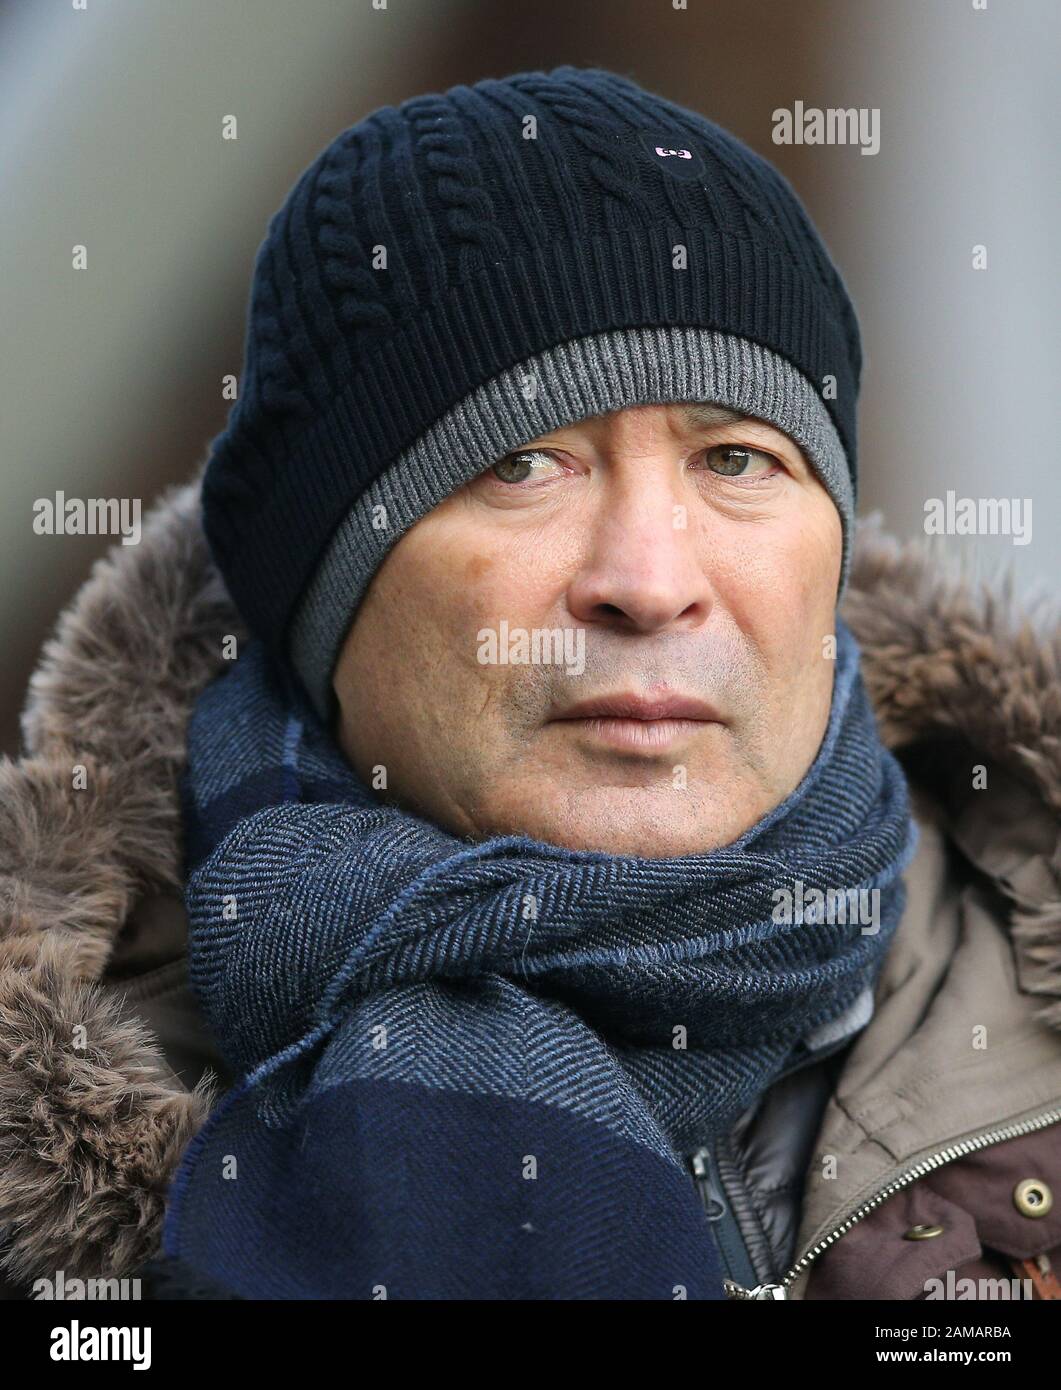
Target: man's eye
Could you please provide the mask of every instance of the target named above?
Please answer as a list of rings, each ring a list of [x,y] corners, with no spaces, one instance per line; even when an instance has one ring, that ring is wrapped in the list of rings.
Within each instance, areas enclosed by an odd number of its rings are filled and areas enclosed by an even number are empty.
[[[556,467],[555,461],[543,451],[535,450],[522,450],[506,455],[493,465],[491,471],[503,482],[516,484],[524,482],[536,473],[541,473],[550,467]]]
[[[734,477],[763,472],[774,468],[777,464],[776,458],[766,452],[736,445],[721,445],[706,450],[704,456],[708,468],[719,476]]]

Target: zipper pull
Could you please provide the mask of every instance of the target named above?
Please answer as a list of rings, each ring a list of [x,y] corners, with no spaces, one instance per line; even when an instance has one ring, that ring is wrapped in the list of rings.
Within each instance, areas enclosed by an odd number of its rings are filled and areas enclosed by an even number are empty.
[[[690,1165],[699,1190],[707,1218],[711,1222],[717,1221],[726,1214],[727,1208],[724,1198],[713,1178],[710,1161],[710,1149],[702,1148],[694,1153],[690,1159]]]
[[[747,1289],[733,1281],[727,1279],[722,1282],[727,1297],[737,1300],[772,1301],[787,1300],[788,1292],[784,1285],[773,1283],[766,1283]]]

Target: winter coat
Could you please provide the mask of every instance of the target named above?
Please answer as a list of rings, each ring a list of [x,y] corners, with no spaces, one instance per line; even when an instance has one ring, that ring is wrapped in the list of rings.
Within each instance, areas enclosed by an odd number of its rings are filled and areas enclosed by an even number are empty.
[[[1011,600],[987,595],[942,569],[923,547],[902,546],[863,524],[843,613],[863,647],[863,675],[884,736],[910,777],[922,843],[907,875],[908,903],[875,992],[874,1014],[852,1043],[776,1082],[721,1143],[687,1157],[730,1276],[732,1297],[901,1299],[999,1296],[977,1280],[1005,1280],[1011,1291],[1061,1299],[1061,633],[1055,620],[1034,629]],[[0,763],[0,1255],[8,1296],[25,1296],[34,1279],[135,1275],[158,1252],[168,1184],[185,1148],[231,1081],[188,986],[178,790],[186,721],[199,691],[225,664],[226,637],[247,638],[213,565],[199,524],[196,482],[167,494],[148,520],[138,547],[117,546],[96,565],[45,647],[23,711],[23,756]]]

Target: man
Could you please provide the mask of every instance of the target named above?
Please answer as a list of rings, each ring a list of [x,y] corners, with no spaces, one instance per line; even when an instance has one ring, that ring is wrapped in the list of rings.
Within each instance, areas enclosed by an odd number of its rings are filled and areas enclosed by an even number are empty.
[[[1057,814],[1061,798],[1057,647],[872,532],[855,539],[855,403],[861,364],[857,322],[840,278],[787,183],[721,129],[611,73],[570,67],[456,88],[372,113],[321,152],[272,222],[256,265],[241,396],[198,484],[162,504],[137,551],[110,558],[66,614],[34,680],[25,719],[26,759],[4,768],[6,911],[0,961],[0,1208],[12,1276],[130,1274],[161,1248],[179,1272],[240,1297],[927,1298],[965,1278],[976,1296],[1000,1277],[1041,1298],[1061,1297],[1061,1004]]]

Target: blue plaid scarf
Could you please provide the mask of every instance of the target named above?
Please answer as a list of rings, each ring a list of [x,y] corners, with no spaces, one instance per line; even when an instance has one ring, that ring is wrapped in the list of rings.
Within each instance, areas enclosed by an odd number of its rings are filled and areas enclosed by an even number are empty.
[[[171,1192],[163,1249],[246,1298],[721,1298],[721,1264],[685,1161],[805,1054],[808,1034],[838,1018],[875,980],[903,907],[902,873],[916,840],[901,769],[879,741],[851,634],[841,624],[831,716],[819,755],[796,791],[732,846],[699,855],[648,860],[564,849],[515,835],[472,844],[379,801],[357,778],[305,701],[255,643],[201,695],[190,723],[185,799],[191,980],[236,1082],[186,1152]],[[839,910],[841,891],[864,903],[879,891],[876,931]]]

